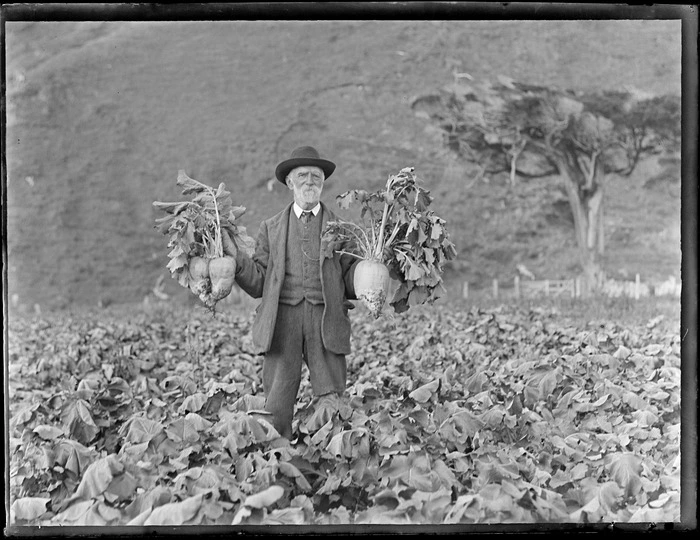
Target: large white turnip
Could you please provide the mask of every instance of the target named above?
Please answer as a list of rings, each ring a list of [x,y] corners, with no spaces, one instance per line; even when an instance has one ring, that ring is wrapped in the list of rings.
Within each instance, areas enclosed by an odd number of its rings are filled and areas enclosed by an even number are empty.
[[[369,310],[374,317],[378,318],[384,306],[388,293],[390,281],[389,270],[382,262],[374,260],[362,260],[357,265],[355,269],[353,281],[356,296]]]

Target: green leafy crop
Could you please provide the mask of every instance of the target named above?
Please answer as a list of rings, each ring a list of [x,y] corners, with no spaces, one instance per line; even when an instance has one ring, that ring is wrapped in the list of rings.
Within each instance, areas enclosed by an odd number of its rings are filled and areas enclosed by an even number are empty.
[[[671,522],[680,520],[680,335],[656,319],[638,325],[607,321],[573,326],[555,309],[506,306],[494,309],[462,309],[442,305],[419,307],[390,319],[371,320],[361,308],[352,313],[354,351],[348,358],[348,386],[343,400],[314,398],[305,378],[298,397],[291,443],[280,439],[263,410],[261,360],[249,350],[250,315],[227,311],[212,319],[205,311],[166,307],[117,309],[75,316],[49,315],[34,319],[11,318],[9,325],[9,411],[8,434],[10,526],[214,525],[485,524],[536,523]],[[192,342],[183,327],[198,339]]]

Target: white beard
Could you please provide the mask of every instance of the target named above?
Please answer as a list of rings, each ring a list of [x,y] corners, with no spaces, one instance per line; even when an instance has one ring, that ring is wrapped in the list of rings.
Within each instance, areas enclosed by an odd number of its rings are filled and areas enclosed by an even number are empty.
[[[320,200],[322,189],[321,187],[313,186],[304,186],[299,188],[295,187],[293,190],[295,200],[300,206],[307,205],[315,206]]]

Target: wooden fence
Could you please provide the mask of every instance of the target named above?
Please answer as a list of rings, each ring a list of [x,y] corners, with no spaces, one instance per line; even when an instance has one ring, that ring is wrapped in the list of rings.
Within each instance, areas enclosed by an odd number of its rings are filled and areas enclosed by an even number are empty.
[[[514,293],[517,298],[539,296],[550,296],[554,297],[569,296],[573,298],[581,296],[581,286],[579,278],[564,280],[521,280],[517,275],[514,279]]]

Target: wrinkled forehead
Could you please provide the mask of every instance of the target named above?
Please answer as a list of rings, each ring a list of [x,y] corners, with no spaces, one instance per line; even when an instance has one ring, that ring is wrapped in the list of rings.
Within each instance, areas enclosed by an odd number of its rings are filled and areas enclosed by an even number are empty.
[[[316,166],[300,166],[291,170],[289,174],[293,177],[298,177],[304,175],[309,175],[318,176],[321,178],[326,178],[322,169]]]

